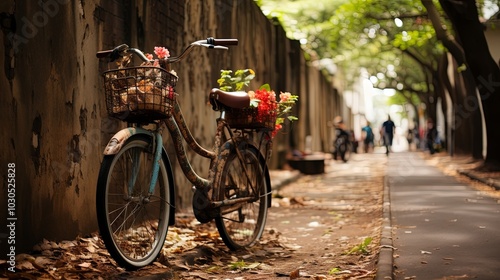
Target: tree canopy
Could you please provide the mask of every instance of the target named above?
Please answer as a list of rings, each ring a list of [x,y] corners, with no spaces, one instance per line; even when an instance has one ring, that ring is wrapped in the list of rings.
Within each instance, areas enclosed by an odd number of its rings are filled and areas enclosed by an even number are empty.
[[[289,37],[300,41],[305,49],[318,59],[331,58],[345,73],[348,81],[356,79],[360,68],[365,68],[372,76],[377,77],[374,85],[382,88],[391,87],[399,91],[403,89],[419,94],[428,91],[427,81],[423,72],[437,69],[437,60],[446,50],[437,38],[435,30],[428,17],[426,9],[420,0],[377,1],[373,0],[316,0],[312,6],[310,0],[257,0],[258,4],[267,16],[279,21],[287,31]],[[480,1],[479,6],[498,10],[498,0],[492,1]],[[436,1],[446,29],[452,30],[451,24]]]

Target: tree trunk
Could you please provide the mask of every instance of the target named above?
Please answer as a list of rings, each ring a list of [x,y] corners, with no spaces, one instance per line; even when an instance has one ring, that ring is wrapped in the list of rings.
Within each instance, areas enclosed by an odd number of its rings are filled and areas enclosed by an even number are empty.
[[[496,129],[496,122],[500,116],[500,110],[498,110],[498,104],[500,104],[500,71],[499,67],[493,59],[490,53],[484,34],[484,26],[480,23],[475,1],[471,0],[452,1],[448,0],[440,0],[442,7],[450,19],[463,47],[468,68],[470,68],[479,91],[484,112],[487,134],[487,151],[485,164],[489,166],[499,166],[500,160],[500,146],[496,143],[500,143],[500,130]],[[479,111],[479,106],[474,106],[474,104],[469,104],[477,111]]]
[[[480,113],[477,106],[479,102],[476,95],[474,78],[470,69],[466,68],[459,73],[461,77],[456,79],[453,104],[454,119],[453,124],[456,134],[456,143],[455,141],[456,153],[472,155],[478,158],[477,151],[482,151],[482,141],[474,142],[474,135],[482,135],[482,125],[474,125],[473,120],[478,118],[473,115]],[[439,39],[452,55],[459,67],[467,64],[466,55],[461,45],[452,37],[451,37],[443,27],[438,11],[431,0],[421,0],[423,4],[426,8],[430,19],[435,29],[437,38]]]

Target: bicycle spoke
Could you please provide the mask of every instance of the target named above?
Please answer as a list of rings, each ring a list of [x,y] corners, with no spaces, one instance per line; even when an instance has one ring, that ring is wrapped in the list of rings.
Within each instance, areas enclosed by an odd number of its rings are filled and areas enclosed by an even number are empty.
[[[104,171],[108,170],[105,176],[100,174],[97,198],[98,204],[97,208],[100,232],[108,250],[115,260],[123,266],[134,268],[141,267],[152,262],[160,253],[167,231],[169,222],[170,200],[169,192],[167,190],[169,182],[164,163],[160,160],[160,169],[157,183],[153,194],[149,194],[149,182],[152,173],[153,161],[147,149],[149,142],[141,140],[135,140],[124,146],[119,154],[108,158],[102,163],[109,166]]]
[[[227,200],[230,205],[221,207],[221,217],[215,220],[222,238],[229,248],[234,249],[250,246],[256,242],[260,237],[264,228],[267,212],[267,206],[268,196],[262,195],[265,191],[266,187],[263,174],[264,168],[259,159],[258,151],[242,145],[241,152],[233,154],[227,161],[221,179],[222,189],[223,196],[220,197],[221,200]],[[239,200],[250,198],[243,202]],[[237,202],[231,206],[231,201]]]

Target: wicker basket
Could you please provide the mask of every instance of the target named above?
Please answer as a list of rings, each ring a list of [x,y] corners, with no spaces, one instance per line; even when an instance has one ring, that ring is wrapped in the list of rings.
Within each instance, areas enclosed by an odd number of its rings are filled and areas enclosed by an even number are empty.
[[[162,68],[150,66],[133,67],[120,69],[110,70],[103,73],[107,112],[112,117],[129,122],[137,122],[148,123],[171,116],[173,106],[176,96],[174,89],[177,81],[177,77]]]
[[[246,108],[242,109],[232,109],[226,111],[226,120],[231,128],[240,129],[254,129],[275,130],[276,112],[270,112],[267,115],[259,117],[258,114],[257,108]]]

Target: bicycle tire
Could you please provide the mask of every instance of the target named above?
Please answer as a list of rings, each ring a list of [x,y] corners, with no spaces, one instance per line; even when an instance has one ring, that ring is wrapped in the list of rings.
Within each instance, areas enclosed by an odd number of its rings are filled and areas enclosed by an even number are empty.
[[[255,199],[248,202],[241,203],[234,206],[222,206],[220,209],[220,215],[215,218],[217,228],[222,239],[228,248],[232,250],[236,250],[254,245],[259,240],[263,233],[266,221],[269,202],[269,194],[266,193],[268,189],[268,181],[266,177],[266,164],[260,153],[256,148],[245,143],[241,143],[239,147],[246,166],[249,173],[247,178],[244,172],[241,161],[239,159],[234,147],[228,155],[224,165],[223,170],[220,174],[220,185],[218,191],[220,200],[247,197],[252,195]],[[254,192],[248,183],[252,183],[255,188]],[[233,211],[226,213],[229,209],[233,209]]]
[[[170,213],[171,197],[167,166],[170,162],[161,157],[158,179],[154,193],[150,196],[148,195],[152,169],[153,155],[148,149],[152,146],[149,137],[139,136],[132,136],[117,154],[105,156],[102,163],[98,179],[96,195],[96,209],[100,234],[108,251],[117,263],[126,269],[133,270],[143,267],[153,262],[159,255],[163,247],[168,229]],[[134,159],[138,164],[135,176],[132,173]],[[133,177],[136,177],[134,187],[128,187],[129,181]]]

